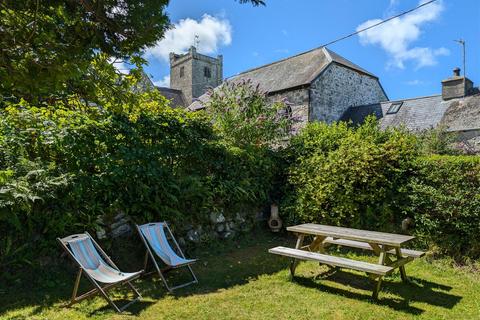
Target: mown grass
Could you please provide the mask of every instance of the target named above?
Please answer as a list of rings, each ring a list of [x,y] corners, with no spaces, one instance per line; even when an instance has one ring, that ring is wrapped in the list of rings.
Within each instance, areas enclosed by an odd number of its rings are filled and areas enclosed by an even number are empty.
[[[145,278],[135,282],[144,298],[121,315],[115,314],[105,301],[99,297],[83,301],[71,308],[63,307],[70,295],[74,280],[74,268],[64,266],[60,268],[40,271],[34,275],[17,275],[25,279],[12,287],[0,289],[0,318],[7,319],[182,319],[390,319],[480,319],[480,274],[452,267],[448,261],[443,260],[429,261],[425,257],[407,265],[407,272],[413,281],[410,285],[402,283],[398,274],[391,275],[384,282],[379,301],[370,300],[372,284],[364,274],[348,271],[340,271],[333,274],[327,273],[327,268],[314,263],[300,263],[295,281],[290,281],[286,259],[268,254],[266,249],[278,245],[293,245],[293,239],[259,231],[241,240],[216,247],[199,248],[194,254],[201,259],[194,268],[200,281],[198,285],[179,290],[174,294],[168,294],[157,279]],[[356,252],[339,252],[338,254],[362,259],[368,261],[375,261],[374,257]],[[122,302],[124,291],[118,290],[111,292]],[[183,275],[173,275],[176,281]],[[123,262],[132,269],[132,263]],[[88,289],[88,283],[84,282],[83,287]]]

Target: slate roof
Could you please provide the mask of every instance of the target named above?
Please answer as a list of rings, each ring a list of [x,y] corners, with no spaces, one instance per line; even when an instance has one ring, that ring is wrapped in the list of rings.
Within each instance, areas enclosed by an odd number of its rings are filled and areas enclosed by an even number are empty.
[[[456,99],[450,102],[448,108],[443,116],[442,123],[446,125],[449,131],[461,131],[476,130],[480,129],[480,94],[474,94],[476,95],[469,96],[463,99]]]
[[[440,125],[445,125],[448,131],[460,131],[480,129],[480,94],[476,94],[468,97],[444,101],[440,95],[393,101],[389,101],[365,106],[350,107],[343,115],[341,121],[351,121],[355,125],[361,124],[369,114],[373,114],[379,119],[381,128],[404,126],[408,130],[417,132],[429,129],[434,128]],[[393,114],[388,114],[387,111],[394,102],[404,102],[398,112]]]
[[[258,85],[261,90],[270,93],[277,92],[308,85],[312,82],[332,63],[336,63],[359,72],[378,79],[376,76],[330,50],[324,47],[320,47],[288,58],[255,68],[251,69],[229,78],[225,81],[241,82],[239,81],[250,80],[253,84]],[[203,103],[207,101],[209,97],[204,94],[191,104],[187,110],[194,111],[203,109]]]
[[[173,89],[165,87],[156,87],[160,92],[161,94],[171,101],[169,105],[173,108],[183,107],[182,108],[186,106],[186,100],[181,90]]]
[[[188,111],[192,111],[193,112],[201,110],[205,108],[204,104],[208,101],[209,97],[206,93],[201,96],[195,99],[194,100],[187,108]]]
[[[254,83],[259,85],[261,90],[271,93],[310,84],[314,80],[316,79],[327,66],[334,62],[368,75],[377,78],[376,76],[363,69],[357,65],[342,57],[327,48],[321,47],[281,60],[243,72],[226,80],[233,81],[250,80]]]

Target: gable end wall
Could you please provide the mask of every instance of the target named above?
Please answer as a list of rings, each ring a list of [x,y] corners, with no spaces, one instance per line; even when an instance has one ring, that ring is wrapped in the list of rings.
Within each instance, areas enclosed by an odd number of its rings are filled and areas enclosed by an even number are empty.
[[[335,63],[332,63],[312,83],[310,89],[310,104],[309,121],[323,121],[331,123],[340,119],[343,114],[349,107],[372,104],[388,100],[383,89],[380,84],[378,79],[372,77]]]

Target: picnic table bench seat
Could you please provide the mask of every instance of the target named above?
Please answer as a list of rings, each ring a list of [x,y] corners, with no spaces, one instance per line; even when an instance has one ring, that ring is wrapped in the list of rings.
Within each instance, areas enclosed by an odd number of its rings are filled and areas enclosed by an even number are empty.
[[[327,237],[323,242],[327,244],[331,244],[356,248],[367,250],[373,250],[371,246],[367,243],[358,241],[342,239],[335,239],[331,237]],[[401,248],[401,254],[408,257],[417,258],[423,257],[426,253],[421,251],[414,250]],[[387,253],[392,254],[396,254],[395,249],[392,249],[387,251]]]
[[[371,263],[340,257],[332,256],[330,255],[296,249],[280,246],[269,249],[270,253],[289,257],[304,260],[314,261],[335,267],[346,268],[382,276],[386,275],[392,272],[394,268],[388,266]]]

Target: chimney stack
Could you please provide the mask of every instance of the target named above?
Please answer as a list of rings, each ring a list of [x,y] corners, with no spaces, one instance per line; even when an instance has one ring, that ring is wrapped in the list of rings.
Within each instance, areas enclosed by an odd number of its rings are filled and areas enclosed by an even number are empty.
[[[460,73],[461,69],[458,67],[457,67],[453,69],[454,77],[460,77]]]
[[[453,71],[453,76],[449,78],[442,81],[442,96],[443,100],[447,100],[457,98],[461,98],[466,96],[472,92],[473,88],[473,82],[467,78],[460,75],[460,68],[456,67]]]

